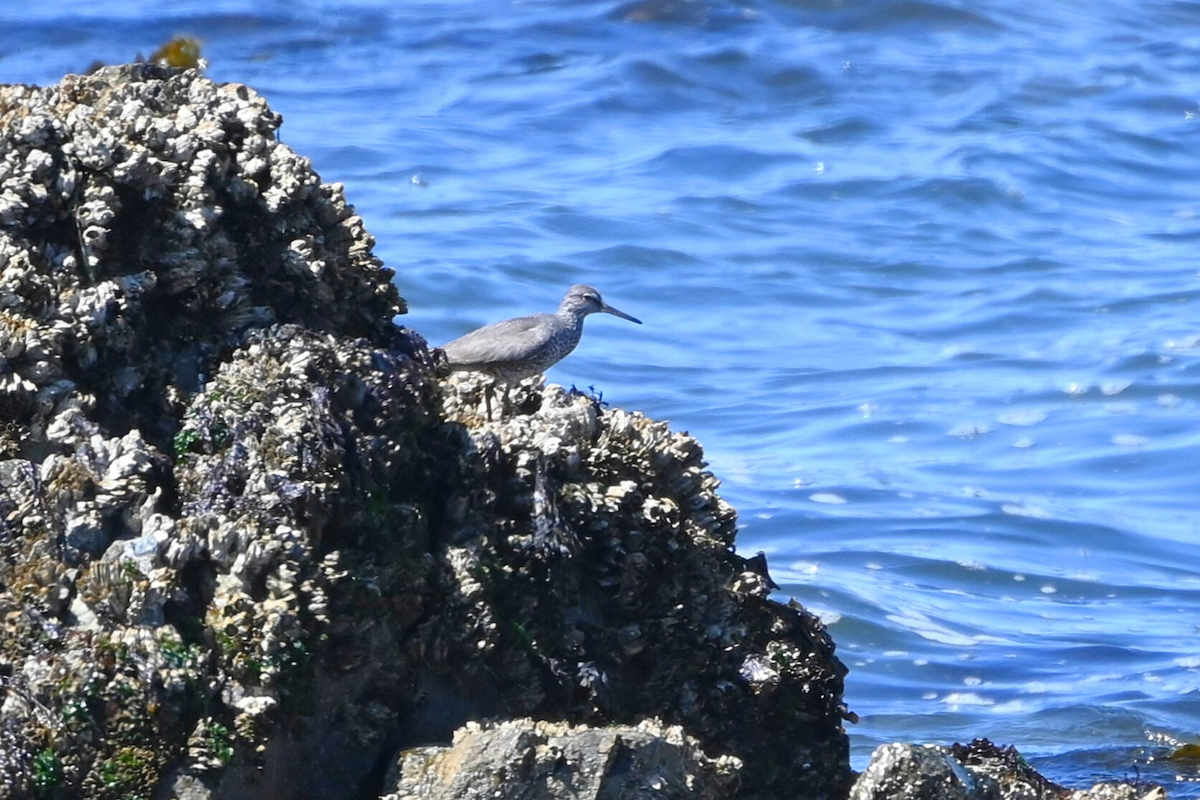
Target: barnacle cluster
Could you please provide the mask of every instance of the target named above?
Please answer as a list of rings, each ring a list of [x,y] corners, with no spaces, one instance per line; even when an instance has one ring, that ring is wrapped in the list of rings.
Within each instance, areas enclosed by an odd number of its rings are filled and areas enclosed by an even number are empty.
[[[326,586],[347,577],[331,540],[372,512],[401,517],[390,494],[422,450],[402,447],[431,404],[430,364],[422,341],[391,322],[404,306],[340,186],[323,184],[308,163],[274,138],[280,119],[247,87],[217,85],[196,73],[141,64],[67,77],[54,87],[0,86],[0,515],[0,676],[3,680],[0,727],[9,743],[0,773],[0,796],[56,792],[89,796],[145,796],[170,779],[221,769],[239,752],[253,760],[271,734],[264,720],[295,693],[330,614]]]
[[[462,637],[454,657],[466,670],[478,669],[508,686],[507,705],[519,713],[592,722],[629,721],[633,715],[653,715],[678,723],[716,751],[735,755],[750,765],[742,784],[747,790],[788,784],[807,797],[834,792],[847,774],[841,693],[844,670],[820,621],[800,607],[769,602],[764,582],[734,551],[737,515],[717,493],[718,480],[707,470],[698,441],[642,414],[606,408],[589,395],[530,380],[515,389],[513,401],[521,411],[487,422],[477,411],[483,378],[456,377],[446,383],[444,403],[448,419],[465,425],[475,477],[451,503],[464,510],[455,530],[471,534],[451,552],[453,591],[441,617]]]

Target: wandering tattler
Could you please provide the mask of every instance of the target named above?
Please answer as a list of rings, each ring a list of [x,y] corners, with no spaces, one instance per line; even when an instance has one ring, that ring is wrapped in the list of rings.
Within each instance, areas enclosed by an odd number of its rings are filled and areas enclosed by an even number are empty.
[[[443,346],[452,371],[471,371],[485,373],[504,385],[506,396],[508,385],[543,372],[573,351],[581,338],[584,319],[591,313],[605,312],[641,325],[639,320],[606,304],[595,288],[580,284],[571,287],[555,313],[542,313],[505,320],[479,328]],[[491,416],[489,398],[487,415]]]

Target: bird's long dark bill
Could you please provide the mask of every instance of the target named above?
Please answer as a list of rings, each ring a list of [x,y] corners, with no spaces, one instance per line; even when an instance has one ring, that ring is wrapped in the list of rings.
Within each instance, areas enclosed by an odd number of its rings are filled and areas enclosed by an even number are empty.
[[[604,303],[602,310],[608,313],[638,324],[643,324],[640,320],[632,316],[618,310]]]

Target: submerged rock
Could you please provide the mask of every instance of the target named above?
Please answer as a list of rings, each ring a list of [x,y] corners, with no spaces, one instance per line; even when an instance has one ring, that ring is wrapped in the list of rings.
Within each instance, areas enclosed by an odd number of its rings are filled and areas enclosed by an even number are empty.
[[[1048,781],[1029,766],[1014,748],[1000,748],[985,740],[975,740],[969,744],[950,747],[895,744],[881,746],[875,751],[867,768],[858,778],[850,792],[850,800],[1032,800],[1165,800],[1166,794],[1158,786],[1101,783],[1088,790],[1073,791]]]

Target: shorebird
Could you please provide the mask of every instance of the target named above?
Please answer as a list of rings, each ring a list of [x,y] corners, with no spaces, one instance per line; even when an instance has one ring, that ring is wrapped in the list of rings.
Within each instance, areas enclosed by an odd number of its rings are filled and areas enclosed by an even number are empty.
[[[506,398],[508,385],[541,373],[564,358],[574,350],[581,338],[584,319],[592,313],[608,313],[638,324],[640,320],[608,305],[594,287],[579,284],[571,287],[555,313],[541,313],[505,320],[479,328],[447,344],[443,348],[452,371],[470,371],[488,374],[497,383],[503,384]],[[489,420],[491,416],[489,396],[487,402]]]

